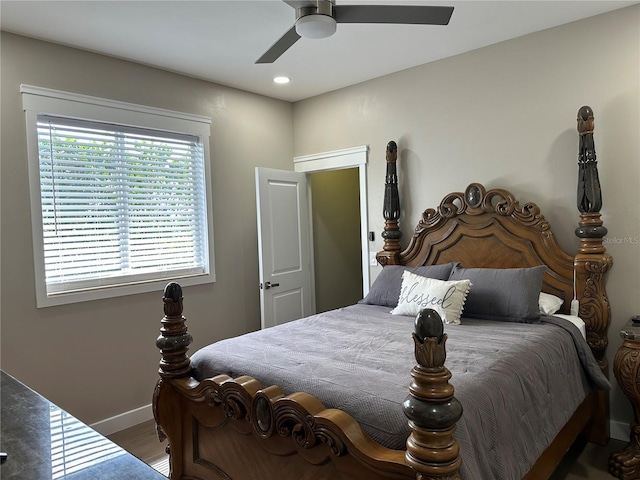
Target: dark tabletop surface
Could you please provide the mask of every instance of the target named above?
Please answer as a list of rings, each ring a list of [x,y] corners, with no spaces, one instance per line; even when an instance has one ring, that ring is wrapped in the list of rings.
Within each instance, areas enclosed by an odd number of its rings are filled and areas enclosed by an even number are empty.
[[[0,467],[0,479],[5,480],[116,480],[167,480],[164,476],[55,405],[14,378],[2,371],[0,387],[1,401],[0,438],[0,451],[7,454],[6,461]]]

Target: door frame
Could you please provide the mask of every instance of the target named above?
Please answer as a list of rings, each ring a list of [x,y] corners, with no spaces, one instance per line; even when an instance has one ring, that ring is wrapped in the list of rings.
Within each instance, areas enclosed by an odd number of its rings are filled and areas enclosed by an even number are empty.
[[[367,168],[369,148],[365,145],[350,148],[294,157],[294,171],[307,174],[319,172],[352,168],[359,168],[359,186],[361,226],[362,265],[363,297],[368,294],[370,282],[369,259],[368,220],[367,189]],[[309,191],[309,208],[312,209],[312,197]],[[310,189],[310,182],[308,188]]]

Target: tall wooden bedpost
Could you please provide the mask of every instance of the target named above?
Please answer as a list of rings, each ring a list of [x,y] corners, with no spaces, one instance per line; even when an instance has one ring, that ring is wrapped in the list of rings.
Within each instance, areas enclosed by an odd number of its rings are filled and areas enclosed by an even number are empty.
[[[584,106],[578,110],[577,125],[579,136],[577,205],[580,212],[579,225],[575,232],[579,240],[578,252],[574,259],[575,283],[576,298],[579,302],[579,315],[588,326],[587,341],[602,371],[608,377],[608,362],[605,354],[608,343],[607,333],[611,317],[610,307],[605,286],[606,274],[612,265],[612,257],[606,253],[603,239],[607,232],[600,217],[602,202],[593,135],[594,125],[593,113],[590,107]],[[588,433],[588,440],[603,445],[607,443],[609,434],[609,400],[607,391],[599,391],[597,413]]]
[[[574,263],[576,278],[576,296],[580,303],[579,316],[590,326],[587,340],[603,372],[608,376],[608,363],[605,353],[608,342],[607,333],[611,316],[605,285],[606,274],[612,265],[612,257],[606,253],[603,238],[608,232],[601,219],[600,210],[602,203],[593,134],[594,126],[593,112],[590,107],[584,106],[578,111],[577,126],[579,134],[579,143],[578,162],[579,168],[577,204],[580,212],[579,225],[575,232],[579,240],[578,253],[575,257]]]
[[[187,355],[188,348],[192,341],[192,336],[188,333],[183,314],[183,304],[182,289],[178,283],[169,283],[165,288],[163,297],[164,307],[164,316],[162,320],[161,334],[156,341],[156,345],[160,350],[162,358],[159,364],[159,378],[153,396],[153,410],[158,438],[163,441],[169,437],[168,454],[171,447],[171,439],[179,439],[181,434],[180,416],[175,414],[180,408],[175,399],[175,395],[171,395],[173,387],[170,381],[176,379],[189,378],[191,373],[190,359]],[[171,461],[171,477],[180,478],[181,472],[181,452],[172,450]]]
[[[412,432],[407,440],[406,461],[417,473],[416,480],[456,480],[461,478],[459,472],[462,461],[457,441],[453,437],[457,423],[463,412],[462,406],[454,396],[454,387],[448,383],[452,373],[444,366],[446,355],[445,345],[447,338],[441,318],[435,310],[425,309],[417,315],[413,337],[415,345],[415,357],[418,364],[411,371],[412,381],[410,385],[410,393],[403,405],[404,412],[408,419]]]
[[[162,357],[159,366],[159,373],[162,378],[181,378],[189,376],[191,372],[190,361],[186,353],[193,337],[187,332],[186,320],[183,314],[183,303],[182,290],[179,284],[171,282],[165,287],[163,299],[165,317],[161,320],[162,326],[160,335],[156,341],[156,346],[160,349]]]
[[[401,249],[400,244],[400,240],[402,233],[399,228],[400,206],[400,202],[398,188],[398,180],[396,167],[397,155],[397,145],[394,141],[390,141],[387,145],[386,152],[386,170],[383,214],[385,221],[384,231],[381,233],[384,240],[383,251],[377,254],[377,260],[382,266],[400,264],[399,257]]]

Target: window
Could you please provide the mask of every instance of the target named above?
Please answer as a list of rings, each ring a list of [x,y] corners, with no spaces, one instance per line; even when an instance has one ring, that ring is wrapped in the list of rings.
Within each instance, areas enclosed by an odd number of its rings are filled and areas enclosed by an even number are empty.
[[[213,281],[212,241],[207,146],[210,120],[178,113],[31,87],[22,86],[23,100],[27,118],[37,298],[39,307],[162,289],[169,280],[179,280],[184,285]]]

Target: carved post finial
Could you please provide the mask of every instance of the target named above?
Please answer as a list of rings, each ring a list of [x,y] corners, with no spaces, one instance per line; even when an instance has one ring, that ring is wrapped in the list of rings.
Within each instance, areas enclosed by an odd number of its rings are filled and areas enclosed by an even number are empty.
[[[448,383],[452,373],[444,366],[446,355],[445,345],[447,338],[440,315],[435,310],[426,309],[417,314],[414,334],[415,356],[418,363],[411,371],[412,381],[410,385],[410,393],[403,405],[404,412],[408,419],[412,432],[407,440],[406,460],[418,474],[417,478],[424,480],[449,480],[460,479],[460,467],[462,462],[458,443],[453,437],[456,427],[456,423],[462,415],[462,406],[454,396],[454,387]]]
[[[397,145],[395,141],[389,141],[386,148],[386,161],[391,163],[395,163],[397,160]]]
[[[161,321],[162,325],[161,334],[156,341],[156,346],[160,349],[162,357],[159,366],[159,375],[164,378],[178,378],[187,376],[191,373],[190,361],[186,353],[192,341],[191,335],[187,332],[186,319],[182,314],[183,310],[183,303],[182,290],[179,284],[171,282],[165,287],[163,299],[165,316]]]
[[[600,210],[602,206],[602,198],[597,166],[594,138],[594,118],[592,109],[586,105],[579,109],[577,119],[579,138],[578,163],[579,169],[577,195],[577,205],[581,214],[579,225],[575,233],[580,239],[579,252],[584,253],[605,253],[605,248],[601,239],[607,234],[607,230],[600,219]]]
[[[577,127],[579,134],[579,145],[578,158],[579,168],[578,191],[578,208],[581,213],[596,213],[600,211],[602,205],[601,192],[598,174],[596,156],[593,133],[594,129],[594,118],[592,109],[587,106],[582,106],[578,112],[577,121]]]
[[[392,264],[397,264],[399,261],[400,245],[400,240],[402,233],[399,228],[398,220],[400,216],[400,202],[398,190],[398,181],[396,165],[397,159],[397,145],[394,141],[390,141],[387,145],[386,154],[386,168],[385,187],[383,209],[383,214],[385,221],[384,231],[381,233],[384,240],[383,251],[377,257],[379,263],[383,265]]]

